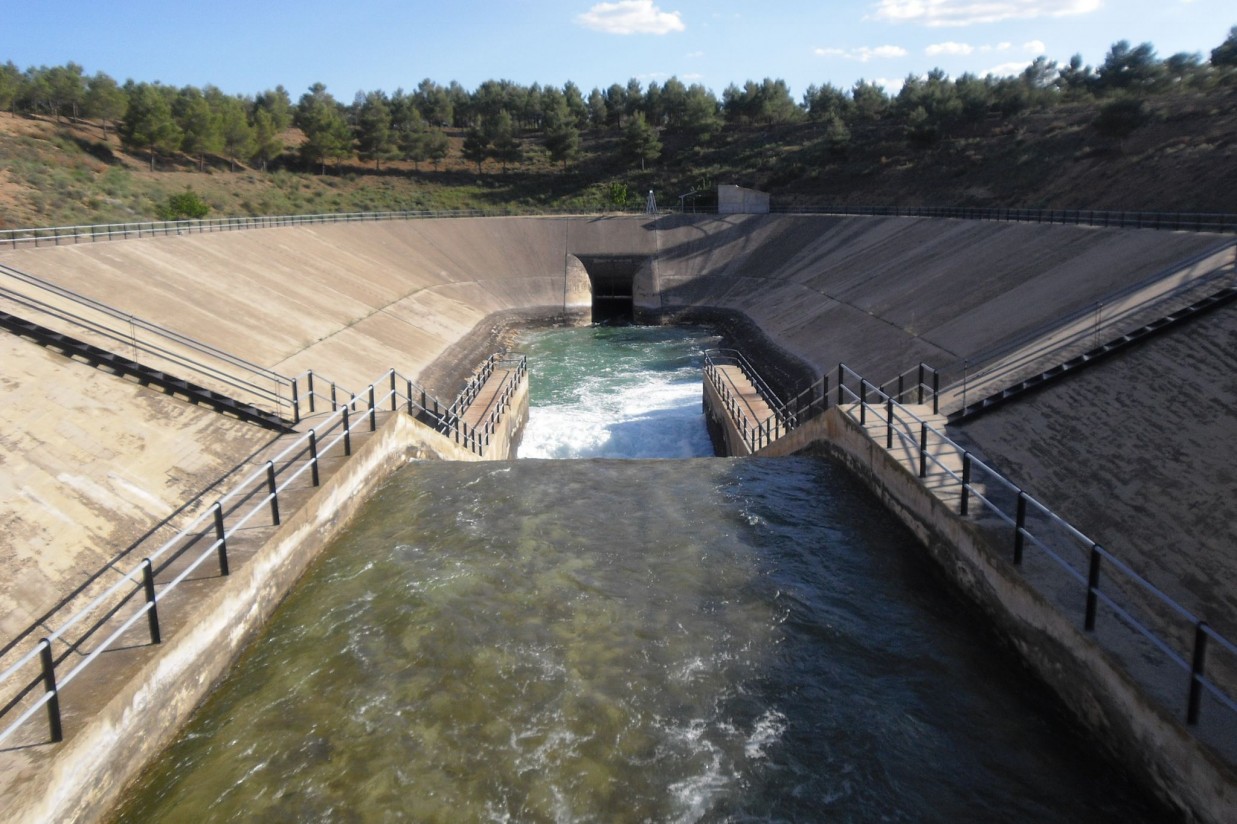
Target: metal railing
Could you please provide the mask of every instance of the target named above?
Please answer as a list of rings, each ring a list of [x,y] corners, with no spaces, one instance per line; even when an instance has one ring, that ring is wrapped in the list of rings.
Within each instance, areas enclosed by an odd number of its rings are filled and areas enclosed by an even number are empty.
[[[989,540],[1005,544],[1008,562],[1066,615],[1073,613],[1084,631],[1113,654],[1148,694],[1231,760],[1237,755],[1232,730],[1237,721],[1237,646],[1073,525],[933,427],[888,394],[841,363],[838,370],[837,404],[874,439],[872,428],[885,434],[886,448],[911,455],[912,468],[922,480],[934,474],[938,496],[943,483],[957,493],[957,516],[987,524]],[[1205,704],[1213,722],[1200,730]],[[1208,656],[1227,653],[1228,659],[1208,664]],[[958,470],[947,464],[950,456],[956,459]],[[1099,621],[1103,607],[1105,623]]]
[[[0,230],[0,248],[36,247],[174,235],[184,235],[315,224],[431,219],[487,216],[487,212],[476,210],[408,210],[392,211],[246,217],[233,217],[66,226]]]
[[[134,360],[152,368],[168,368],[179,378],[190,379],[212,389],[220,389],[235,399],[295,423],[299,420],[291,395],[291,379],[220,349],[19,270],[0,264],[0,298],[9,301],[25,310],[26,318],[61,333],[82,337],[85,343],[94,342],[117,354],[132,350]]]
[[[408,210],[243,217],[232,217],[102,224],[92,224],[0,230],[0,250],[27,247],[33,248],[105,241],[234,231],[320,224],[511,216],[557,216],[641,213],[644,209],[548,209],[520,209]]]
[[[711,349],[704,353],[703,374],[718,394],[731,419],[735,424],[743,441],[752,453],[780,437],[792,428],[791,423],[775,411],[762,419],[761,413],[748,402],[726,372],[718,367],[733,366],[739,369],[768,407],[774,411],[784,406],[773,391],[741,352],[731,349]]]
[[[1166,306],[1192,292],[1208,289],[1220,291],[1237,283],[1237,271],[1231,258],[1197,277],[1192,277],[1165,291],[1155,291],[1155,285],[1211,258],[1237,249],[1237,241],[1227,241],[1105,296],[1102,302],[1091,303],[1056,319],[1050,328],[1036,328],[1004,341],[989,349],[957,361],[941,369],[948,375],[948,384],[940,391],[957,403],[959,412],[994,392],[983,385],[998,381],[996,392],[1017,381],[1013,379],[1040,365],[1057,366],[1072,353],[1090,347],[1092,352],[1115,339],[1104,330],[1131,326],[1131,320],[1144,314],[1153,306]],[[1140,292],[1148,292],[1145,296],[1126,306],[1121,303],[1137,297]],[[1054,335],[1058,330],[1071,330],[1065,334]]]
[[[770,210],[775,213],[940,218],[1010,222],[1023,222],[1202,232],[1237,233],[1237,214],[1223,213],[1191,213],[1160,211],[1135,211],[1060,209],[1034,209],[959,207],[927,207],[816,205],[776,205]]]
[[[90,600],[52,629],[53,612],[44,616],[0,650],[0,660],[8,663],[0,674],[0,719],[17,716],[0,730],[0,746],[39,711],[46,709],[50,741],[63,740],[59,693],[145,618],[150,645],[162,643],[158,604],[212,558],[217,563],[219,577],[230,575],[228,541],[246,527],[252,529],[265,512],[272,527],[281,524],[280,494],[308,472],[310,487],[320,486],[320,462],[325,453],[340,446],[343,456],[352,455],[352,434],[360,428],[376,431],[378,410],[404,411],[430,421],[456,443],[482,456],[528,370],[524,355],[493,356],[486,361],[487,377],[496,369],[506,369],[502,385],[479,422],[471,427],[461,417],[467,405],[445,407],[392,368],[358,397],[308,372],[296,378],[307,387],[301,397],[312,415],[320,401],[329,402],[332,410],[326,417],[207,506],[142,561],[123,570],[108,565],[120,578],[104,588],[101,575],[94,576],[95,588],[81,588],[72,596]],[[130,636],[125,643],[142,643]],[[205,502],[200,498],[186,506]],[[318,392],[329,385],[329,393]]]

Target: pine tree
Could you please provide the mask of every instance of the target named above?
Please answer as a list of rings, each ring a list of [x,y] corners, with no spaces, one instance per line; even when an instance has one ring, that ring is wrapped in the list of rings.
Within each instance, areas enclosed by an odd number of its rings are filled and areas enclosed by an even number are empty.
[[[642,172],[646,167],[646,162],[654,161],[660,157],[662,146],[656,131],[646,120],[644,114],[640,112],[635,114],[629,121],[624,130],[623,144],[625,153],[633,159],[639,159]]]
[[[156,152],[172,152],[180,145],[181,131],[173,119],[171,105],[160,87],[149,84],[127,84],[126,91],[128,105],[120,130],[123,142],[129,146],[149,151],[151,172],[155,170]]]

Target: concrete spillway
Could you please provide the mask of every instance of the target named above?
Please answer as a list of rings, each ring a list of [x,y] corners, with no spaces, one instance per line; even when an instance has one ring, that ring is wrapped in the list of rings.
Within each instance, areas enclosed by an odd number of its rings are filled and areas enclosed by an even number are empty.
[[[1053,329],[1061,317],[1104,303],[1116,292],[1214,252],[1214,266],[1232,266],[1232,251],[1215,235],[889,218],[676,216],[657,218],[504,218],[307,226],[0,252],[0,261],[290,375],[308,368],[357,388],[391,366],[446,394],[505,325],[531,319],[588,316],[595,300],[630,300],[638,315],[712,314],[748,321],[783,359],[787,373],[824,373],[842,360],[878,382],[918,363],[969,368],[1010,340]],[[1230,307],[1143,350],[1166,353],[1130,374],[1113,362],[1078,383],[1043,390],[1032,406],[1015,405],[966,429],[967,436],[1025,486],[1042,494],[1193,610],[1232,622],[1237,530],[1228,502],[1235,445],[1231,412],[1237,392],[1222,364],[1232,363],[1236,312]],[[0,369],[6,392],[0,520],[5,526],[4,561],[17,572],[0,583],[0,610],[9,636],[27,625],[79,577],[169,515],[186,498],[269,440],[268,433],[168,399],[8,338]],[[1110,416],[1123,393],[1136,393],[1147,402],[1122,403],[1119,422]],[[1163,403],[1204,413],[1175,415],[1166,425]],[[1067,438],[1070,461],[1051,454]],[[1150,394],[1181,386],[1188,396]],[[1174,461],[1154,460],[1155,449]]]

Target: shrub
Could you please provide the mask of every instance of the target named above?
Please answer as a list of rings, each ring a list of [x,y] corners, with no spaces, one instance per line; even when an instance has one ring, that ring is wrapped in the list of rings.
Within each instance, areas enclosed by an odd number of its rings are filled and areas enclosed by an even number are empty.
[[[165,206],[161,208],[161,217],[165,220],[200,219],[206,216],[211,208],[191,189],[181,193],[170,196]]]

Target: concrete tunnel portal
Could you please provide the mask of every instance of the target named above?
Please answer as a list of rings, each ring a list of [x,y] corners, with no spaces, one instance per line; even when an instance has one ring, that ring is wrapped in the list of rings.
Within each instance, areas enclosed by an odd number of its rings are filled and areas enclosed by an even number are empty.
[[[635,282],[638,272],[650,261],[646,255],[611,255],[595,254],[576,256],[584,268],[590,283],[592,320],[596,322],[631,320],[633,316]]]

